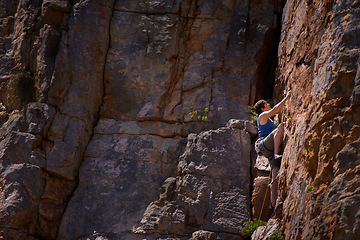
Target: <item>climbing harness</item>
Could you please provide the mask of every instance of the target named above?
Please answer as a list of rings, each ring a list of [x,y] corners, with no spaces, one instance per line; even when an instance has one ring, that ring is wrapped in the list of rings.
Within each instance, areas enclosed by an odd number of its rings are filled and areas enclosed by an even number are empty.
[[[255,150],[259,155],[260,151],[261,153],[260,146],[261,141],[265,139],[265,137],[261,137],[257,139],[255,143]]]

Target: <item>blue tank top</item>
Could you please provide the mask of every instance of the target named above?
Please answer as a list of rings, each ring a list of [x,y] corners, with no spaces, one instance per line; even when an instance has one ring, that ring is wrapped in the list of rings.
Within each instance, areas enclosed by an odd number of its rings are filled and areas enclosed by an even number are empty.
[[[269,118],[266,124],[262,125],[259,123],[259,119],[257,119],[258,132],[258,136],[260,137],[262,136],[266,136],[268,135],[277,127],[275,123]]]

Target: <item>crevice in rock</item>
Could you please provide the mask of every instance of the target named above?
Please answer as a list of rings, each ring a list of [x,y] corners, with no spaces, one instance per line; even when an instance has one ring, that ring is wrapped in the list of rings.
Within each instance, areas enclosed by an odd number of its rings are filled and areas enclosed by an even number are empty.
[[[274,27],[269,29],[265,34],[264,40],[264,44],[255,59],[259,62],[259,68],[256,74],[255,85],[256,86],[254,103],[260,99],[273,99],[274,85],[276,77],[277,59],[278,47],[280,42],[282,23],[282,17],[283,9],[285,2],[281,0],[275,0],[274,3]],[[253,104],[251,101],[249,105]]]
[[[206,82],[202,82],[194,86],[192,86],[188,88],[182,88],[182,92],[185,92],[183,93],[193,91],[195,90],[205,88],[203,87],[210,83],[212,82],[210,81],[204,81]]]
[[[283,9],[285,5],[285,0],[275,0],[273,3],[274,10],[273,14],[274,18],[273,27],[266,31],[263,45],[256,56],[255,60],[259,63],[259,67],[256,73],[255,82],[254,81],[255,89],[254,96],[249,95],[249,105],[251,106],[259,100],[262,99],[267,99],[274,100],[277,96],[273,96],[275,84],[277,63],[278,49],[280,42],[282,23],[282,19]],[[257,138],[256,137],[251,139],[252,143],[250,158],[251,163],[250,166],[250,196],[252,196],[254,189],[254,179],[263,175],[258,173],[253,170],[255,166],[257,155],[254,149],[254,144]],[[253,216],[253,204],[251,199],[250,201],[250,213],[251,219],[257,218],[260,216]],[[249,13],[250,10],[251,0],[249,2]],[[268,194],[270,193],[270,189],[267,190]],[[266,208],[269,206],[264,206],[262,207]],[[247,20],[250,21],[249,16]],[[247,29],[248,27],[248,21],[247,23]],[[262,213],[264,216],[264,211]]]
[[[81,153],[81,161],[79,165],[78,171],[76,175],[75,184],[73,189],[65,201],[65,206],[61,215],[61,218],[63,218],[65,212],[75,192],[79,185],[79,176],[81,165],[83,164],[85,157],[85,153],[88,146],[95,134],[94,128],[96,127],[100,119],[100,115],[102,107],[104,103],[105,91],[105,74],[106,62],[108,54],[111,44],[111,30],[110,32],[112,17],[113,19],[113,14],[116,2],[116,0],[114,0],[112,6],[104,6],[106,7],[110,7],[111,9],[112,14],[109,20],[108,25],[108,40],[106,52],[104,58],[104,63],[102,71],[103,72],[102,77],[102,92],[101,101],[96,113],[94,120],[92,124],[93,124],[90,130],[91,132],[86,145],[84,148],[84,152]],[[61,220],[62,219],[60,219],[58,227],[57,226],[56,238],[58,238],[60,228]],[[82,121],[86,122],[86,121],[76,116],[71,116],[67,115],[70,117],[76,118]],[[70,87],[71,85],[71,79],[72,77],[70,75]],[[73,8],[73,5],[70,7]]]

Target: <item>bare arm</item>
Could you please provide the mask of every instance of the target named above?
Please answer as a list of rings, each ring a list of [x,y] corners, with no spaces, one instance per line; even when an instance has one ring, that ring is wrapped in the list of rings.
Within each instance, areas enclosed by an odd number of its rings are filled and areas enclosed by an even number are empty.
[[[260,124],[265,125],[269,118],[273,116],[281,110],[284,105],[286,101],[290,96],[291,95],[291,91],[289,91],[286,96],[285,98],[284,98],[270,110],[262,112],[259,116],[259,120]]]

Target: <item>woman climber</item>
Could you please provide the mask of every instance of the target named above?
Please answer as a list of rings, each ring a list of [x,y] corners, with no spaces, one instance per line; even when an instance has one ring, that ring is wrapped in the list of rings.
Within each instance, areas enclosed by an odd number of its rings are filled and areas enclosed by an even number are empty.
[[[272,108],[269,103],[264,100],[260,100],[254,105],[254,109],[258,116],[257,120],[258,132],[259,137],[255,144],[255,148],[260,152],[267,158],[269,159],[271,170],[272,177],[271,192],[271,202],[269,208],[270,210],[274,210],[276,202],[277,196],[278,187],[277,180],[277,176],[281,163],[282,156],[280,152],[284,134],[284,128],[282,123],[278,127],[270,118],[280,111],[284,105],[287,99],[290,97],[291,91],[289,91],[286,96],[277,104]]]

